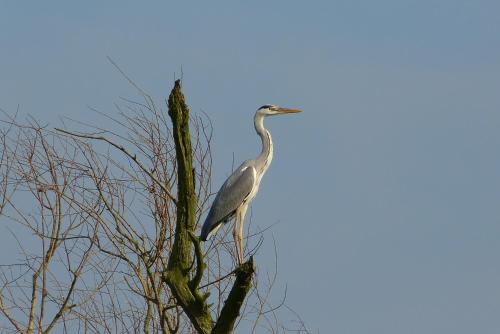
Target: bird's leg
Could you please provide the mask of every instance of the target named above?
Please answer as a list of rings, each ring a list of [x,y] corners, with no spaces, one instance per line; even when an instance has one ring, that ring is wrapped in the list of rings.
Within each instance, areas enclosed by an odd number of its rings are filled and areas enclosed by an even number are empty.
[[[247,207],[245,204],[239,211],[239,218],[240,222],[239,223],[239,239],[240,255],[241,259],[240,260],[241,262],[239,263],[243,263],[244,253],[244,248],[243,229],[245,216],[247,208]]]
[[[234,221],[233,236],[235,244],[236,254],[237,259],[239,264],[243,263],[242,262],[240,255],[239,248],[239,244],[238,225],[239,217],[238,210],[235,218]]]

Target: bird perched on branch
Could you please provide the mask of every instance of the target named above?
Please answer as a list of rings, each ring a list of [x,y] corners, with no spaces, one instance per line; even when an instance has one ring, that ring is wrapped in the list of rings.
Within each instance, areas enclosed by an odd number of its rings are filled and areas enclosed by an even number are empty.
[[[262,148],[261,152],[257,158],[245,161],[234,171],[224,183],[218,192],[202,228],[200,239],[205,241],[215,234],[222,224],[227,222],[236,215],[234,226],[233,235],[236,246],[236,253],[239,264],[243,263],[243,227],[245,215],[249,204],[254,198],[258,191],[261,180],[271,163],[273,156],[273,145],[271,135],[268,130],[264,128],[264,118],[270,116],[288,114],[302,112],[297,109],[283,108],[273,105],[264,105],[255,112],[254,123],[255,129],[262,142]]]

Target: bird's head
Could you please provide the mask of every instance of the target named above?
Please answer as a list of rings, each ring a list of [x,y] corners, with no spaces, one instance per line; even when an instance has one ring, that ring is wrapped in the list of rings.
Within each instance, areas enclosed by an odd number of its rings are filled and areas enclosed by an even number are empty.
[[[281,115],[283,114],[298,113],[302,111],[298,109],[284,108],[274,105],[264,105],[257,110],[257,113],[259,113],[265,116]]]

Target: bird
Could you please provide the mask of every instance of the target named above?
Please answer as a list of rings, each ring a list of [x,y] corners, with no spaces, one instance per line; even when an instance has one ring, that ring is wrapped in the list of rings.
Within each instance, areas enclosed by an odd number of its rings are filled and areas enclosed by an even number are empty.
[[[273,144],[271,134],[264,126],[264,118],[270,116],[299,113],[299,109],[284,108],[274,105],[264,105],[256,111],[254,118],[254,125],[257,133],[261,140],[262,145],[261,152],[256,158],[244,161],[227,179],[222,185],[215,198],[202,227],[200,237],[201,241],[206,241],[217,232],[220,227],[235,217],[233,232],[233,237],[235,242],[237,259],[240,266],[243,262],[243,227],[245,215],[249,204],[255,197],[258,191],[262,178],[270,166],[273,156]]]

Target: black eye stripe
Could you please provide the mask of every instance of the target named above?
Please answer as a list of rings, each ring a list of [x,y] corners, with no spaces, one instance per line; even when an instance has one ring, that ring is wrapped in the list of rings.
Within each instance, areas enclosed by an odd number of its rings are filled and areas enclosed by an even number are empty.
[[[259,110],[264,109],[271,109],[275,107],[276,106],[270,105],[264,105],[260,107]]]

